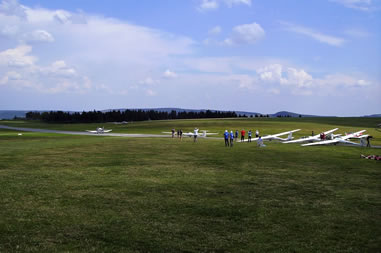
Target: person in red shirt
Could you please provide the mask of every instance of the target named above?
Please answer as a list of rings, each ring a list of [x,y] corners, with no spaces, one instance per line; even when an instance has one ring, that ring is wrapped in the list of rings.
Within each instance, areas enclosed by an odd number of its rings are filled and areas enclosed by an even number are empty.
[[[245,130],[242,129],[241,134],[241,141],[243,142],[245,138],[245,132],[246,134]]]

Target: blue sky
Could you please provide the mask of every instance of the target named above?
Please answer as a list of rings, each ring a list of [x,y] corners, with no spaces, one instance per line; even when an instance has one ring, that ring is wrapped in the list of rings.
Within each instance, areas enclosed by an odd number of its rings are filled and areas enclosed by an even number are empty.
[[[0,4],[0,109],[53,110],[84,110],[120,108],[175,107],[200,109],[241,110],[268,113],[285,110],[309,114],[351,116],[381,113],[381,0],[375,0],[212,0],[172,0],[152,1],[144,0],[116,1],[68,0],[63,1],[37,0],[2,0]]]

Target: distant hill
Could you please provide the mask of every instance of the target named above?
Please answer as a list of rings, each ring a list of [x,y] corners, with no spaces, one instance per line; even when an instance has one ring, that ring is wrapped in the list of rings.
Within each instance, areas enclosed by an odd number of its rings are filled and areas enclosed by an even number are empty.
[[[16,117],[23,118],[24,118],[26,114],[29,111],[9,110],[0,110],[0,120],[3,119],[12,119]]]
[[[366,115],[362,117],[381,117],[381,114],[374,114],[370,115]]]
[[[281,111],[274,114],[269,115],[272,117],[289,117],[287,116],[294,117],[299,117],[299,115],[301,115],[301,117],[336,117],[334,116],[322,116],[314,115],[299,114],[297,113],[285,111]]]

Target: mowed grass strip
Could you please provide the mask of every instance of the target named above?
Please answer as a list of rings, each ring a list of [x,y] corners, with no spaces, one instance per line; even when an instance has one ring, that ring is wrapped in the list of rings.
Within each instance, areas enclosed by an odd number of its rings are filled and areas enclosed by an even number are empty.
[[[189,137],[181,141],[177,139],[143,139],[24,133],[21,137],[12,131],[0,130],[0,233],[0,251],[23,251],[30,252],[53,251],[148,251],[152,252],[205,251],[247,251],[262,252],[266,251],[329,252],[375,252],[381,248],[381,167],[379,162],[360,159],[360,154],[370,149],[347,147],[316,147],[308,148],[271,142],[266,148],[257,148],[254,143],[236,143],[233,148],[225,148],[222,141],[201,139],[195,144]],[[282,128],[278,123],[268,129]]]

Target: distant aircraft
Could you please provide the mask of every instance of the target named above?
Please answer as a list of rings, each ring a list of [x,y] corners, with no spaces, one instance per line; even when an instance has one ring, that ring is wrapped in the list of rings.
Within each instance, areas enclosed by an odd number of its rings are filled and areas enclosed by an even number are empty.
[[[361,134],[367,130],[362,130],[357,132],[345,135],[346,136],[340,136],[331,140],[325,140],[317,142],[305,144],[300,145],[302,146],[306,146],[323,145],[340,145],[359,146],[365,146],[366,144],[364,140],[368,135],[363,135]],[[360,139],[360,143],[349,141],[349,139]]]
[[[270,141],[274,140],[281,141],[288,141],[293,139],[292,134],[292,133],[302,130],[300,129],[295,129],[297,130],[293,130],[276,134],[264,136],[261,137],[262,141]],[[279,136],[285,135],[288,134],[288,137],[286,138],[280,138]],[[250,140],[255,141],[256,141],[260,138],[253,138]],[[245,142],[249,141],[246,138]]]
[[[86,130],[87,132],[96,134],[100,134],[107,133],[112,131],[112,129],[108,130],[105,130],[104,127],[102,128],[98,128],[95,130]]]
[[[321,141],[321,134],[318,134],[316,135],[304,138],[293,140],[282,142],[287,144],[291,143],[295,143],[312,142]],[[325,136],[329,136],[330,139],[332,139],[341,135],[332,135],[332,133],[338,130],[338,128],[334,128],[336,129],[329,130],[325,132],[323,132]]]

